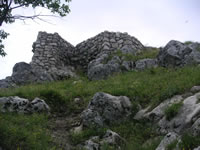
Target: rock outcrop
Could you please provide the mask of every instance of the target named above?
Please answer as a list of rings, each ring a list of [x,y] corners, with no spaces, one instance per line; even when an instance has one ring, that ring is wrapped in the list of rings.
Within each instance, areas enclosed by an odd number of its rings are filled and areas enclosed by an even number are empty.
[[[87,108],[82,113],[81,117],[83,126],[90,127],[98,126],[100,127],[108,125],[112,123],[119,122],[124,120],[128,118],[128,117],[131,113],[131,107],[132,105],[128,97],[124,96],[118,96],[120,97],[110,95],[110,94],[105,93],[101,92],[99,92],[94,95]]]
[[[165,150],[169,144],[170,144],[176,140],[178,139],[178,134],[174,133],[175,132],[172,132],[168,133],[160,143],[158,147],[157,146],[156,150]]]
[[[200,133],[200,128],[199,130],[200,122],[200,95],[198,86],[195,86],[191,88],[191,92],[198,92],[194,94],[188,94],[188,97],[185,97],[185,94],[181,95],[177,95],[171,98],[166,100],[157,106],[157,107],[150,111],[150,107],[141,110],[135,115],[134,119],[140,120],[141,119],[146,119],[157,124],[158,127],[157,130],[160,133],[166,135],[165,137],[158,147],[157,150],[166,149],[166,146],[175,140],[179,140],[183,134],[187,131],[188,132],[193,136],[198,136]],[[181,104],[180,107],[173,107],[173,109],[171,109],[171,114],[173,114],[170,119],[167,116],[166,110],[175,104]]]
[[[191,128],[193,124],[195,125],[193,127],[196,131],[196,126],[194,123],[196,122],[197,125],[198,123],[198,118],[200,115],[200,102],[199,104],[200,93],[196,93],[195,95],[191,96],[190,96],[185,99],[181,96],[182,95],[176,96],[172,97],[174,98],[168,99],[149,112],[146,111],[148,110],[145,110],[147,113],[142,114],[144,115],[137,115],[141,113],[142,112],[138,112],[138,114],[136,114],[135,119],[139,119],[139,117],[137,116],[140,116],[140,118],[145,118],[149,120],[157,123],[159,127],[158,129],[161,133],[165,134],[171,132],[175,132],[179,134],[186,130],[187,129]],[[182,105],[178,111],[178,113],[170,119],[167,119],[166,115],[165,110],[174,104],[180,103],[181,101],[182,103]],[[141,110],[142,111],[144,112],[144,110]]]
[[[14,97],[1,97],[0,100],[0,111],[3,112],[13,112],[25,114],[34,113],[39,113],[44,112],[48,113],[50,110],[49,106],[48,106],[44,100],[37,98],[36,98],[31,102],[27,99],[21,98],[16,96]]]
[[[196,43],[195,43],[188,45],[181,43],[182,42],[172,40],[162,49],[161,50],[158,56],[158,60],[160,65],[164,67],[168,67],[170,66],[172,67],[181,66],[193,64],[199,64],[200,62],[200,51],[198,51],[199,45]]]

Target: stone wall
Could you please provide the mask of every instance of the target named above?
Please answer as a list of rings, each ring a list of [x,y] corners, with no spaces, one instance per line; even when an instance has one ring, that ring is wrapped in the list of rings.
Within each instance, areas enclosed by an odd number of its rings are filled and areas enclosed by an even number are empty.
[[[121,49],[128,52],[133,51],[134,55],[143,49],[143,45],[134,37],[127,34],[128,33],[115,32],[111,32],[105,31],[89,39],[80,43],[75,47],[71,44],[60,37],[57,33],[51,34],[44,32],[39,32],[36,42],[34,42],[33,47],[33,51],[34,55],[32,59],[31,65],[37,70],[42,71],[50,71],[54,68],[55,69],[59,69],[65,66],[72,66],[76,68],[80,68],[86,71],[88,66],[89,62],[96,59],[97,55],[104,52],[108,53],[115,50]]]
[[[126,33],[116,32],[111,32],[105,31],[87,40],[82,42],[76,46],[76,50],[74,52],[73,61],[75,62],[76,66],[79,66],[85,70],[87,70],[87,69],[89,62],[95,59],[96,59],[97,55],[104,52],[109,53],[107,52],[117,50],[119,49],[124,50],[125,54],[127,52],[128,54],[131,50],[133,54],[135,54],[139,52],[144,48],[140,41],[138,41],[135,37],[131,36]]]
[[[45,32],[39,32],[36,42],[33,43],[33,50],[34,56],[33,54],[31,65],[34,70],[39,71],[51,71],[54,69],[56,70],[72,64],[69,63],[71,62],[70,59],[75,48],[73,48],[75,47],[63,39],[57,34],[59,33],[49,34]]]

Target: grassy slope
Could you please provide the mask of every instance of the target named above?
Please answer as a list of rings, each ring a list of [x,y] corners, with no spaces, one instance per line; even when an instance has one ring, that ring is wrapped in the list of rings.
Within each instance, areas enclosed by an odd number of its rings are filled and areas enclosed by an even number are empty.
[[[192,67],[188,67],[177,69],[169,69],[159,68],[146,70],[142,72],[128,72],[114,75],[106,80],[94,81],[90,81],[86,78],[82,77],[79,79],[71,79],[63,81],[42,84],[28,85],[14,89],[2,90],[0,92],[0,97],[7,96],[18,96],[33,99],[36,97],[44,98],[51,107],[53,112],[67,112],[67,114],[77,111],[81,111],[96,92],[105,92],[114,95],[125,95],[129,97],[134,105],[139,104],[144,107],[151,104],[153,108],[165,99],[177,94],[185,92],[194,85],[200,85],[200,67]],[[0,114],[0,145],[6,146],[10,149],[17,146],[26,149],[35,149],[34,146],[36,146],[36,149],[40,149],[40,145],[42,145],[44,149],[49,149],[50,144],[49,143],[50,139],[48,133],[46,130],[47,126],[44,124],[49,121],[46,117],[39,115],[25,116],[9,114],[5,115]],[[134,121],[130,121],[120,125],[113,125],[112,129],[128,140],[130,148],[125,149],[132,149],[136,146],[140,149],[141,145],[150,138],[158,136],[154,134],[152,126],[148,124]],[[72,135],[72,143],[77,143],[77,141],[82,141],[92,135],[96,135],[97,133],[90,131],[86,131],[79,135]],[[74,105],[73,99],[78,96],[84,100],[84,104],[80,106]],[[155,139],[154,145],[149,146],[147,149],[154,149],[159,140]],[[133,107],[134,112],[137,107]],[[41,134],[38,133],[39,130]]]

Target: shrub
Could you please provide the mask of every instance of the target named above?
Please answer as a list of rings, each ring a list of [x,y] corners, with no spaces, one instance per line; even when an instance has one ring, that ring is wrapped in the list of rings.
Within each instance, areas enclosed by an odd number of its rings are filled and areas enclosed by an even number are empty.
[[[177,103],[174,103],[170,106],[165,109],[165,113],[167,121],[168,120],[170,120],[177,115],[179,111],[183,104],[182,100],[181,102]]]

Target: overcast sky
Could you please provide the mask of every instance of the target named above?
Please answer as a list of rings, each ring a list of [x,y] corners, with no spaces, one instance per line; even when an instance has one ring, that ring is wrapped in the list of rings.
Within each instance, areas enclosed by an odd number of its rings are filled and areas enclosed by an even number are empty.
[[[73,0],[70,4],[71,13],[62,19],[56,18],[45,18],[45,20],[51,23],[47,23],[36,20],[38,22],[28,21],[25,24],[19,20],[12,24],[4,24],[1,29],[3,29],[10,34],[5,42],[5,50],[8,55],[5,57],[0,57],[0,79],[4,78],[11,75],[14,64],[23,61],[29,63],[33,55],[32,50],[32,44],[36,39],[39,31],[45,31],[51,33],[57,32],[66,40],[72,44],[75,45],[87,39],[96,35],[104,30],[113,31],[127,32],[141,41],[144,45],[161,47],[165,45],[172,39],[184,42],[189,40],[194,41],[200,41],[200,0]],[[32,13],[32,10],[28,9],[21,9],[14,13],[27,14]],[[46,10],[39,9],[37,12],[47,13]]]

